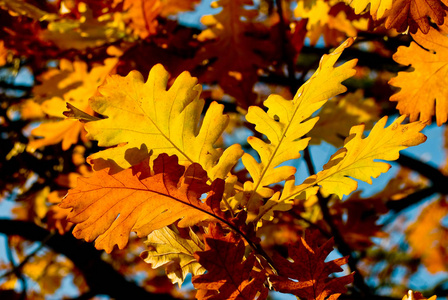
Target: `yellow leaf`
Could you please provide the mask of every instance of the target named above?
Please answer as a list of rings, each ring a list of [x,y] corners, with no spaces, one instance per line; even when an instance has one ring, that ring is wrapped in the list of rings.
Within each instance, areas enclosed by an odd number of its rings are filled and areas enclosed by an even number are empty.
[[[8,10],[11,15],[19,15],[28,17],[35,20],[44,21],[44,20],[49,21],[55,20],[58,15],[50,13],[44,11],[33,5],[21,0],[0,0],[0,7],[4,9]]]
[[[47,28],[39,32],[39,36],[42,40],[53,42],[59,49],[68,49],[87,50],[87,48],[93,48],[101,46],[107,43],[112,43],[126,36],[126,31],[125,24],[123,20],[123,15],[119,13],[105,13],[98,17],[94,17],[92,10],[87,6],[85,2],[77,2],[77,11],[78,19],[63,17],[59,17],[48,24]]]
[[[117,58],[109,58],[104,61],[104,65],[95,66],[89,71],[86,63],[79,61],[71,62],[61,59],[59,68],[52,69],[43,74],[39,79],[43,83],[32,89],[35,96],[34,101],[38,103],[42,103],[40,107],[43,113],[56,118],[62,118],[58,121],[53,121],[45,122],[31,132],[34,138],[28,144],[27,150],[32,152],[37,148],[58,143],[62,141],[62,149],[66,150],[77,141],[83,125],[75,120],[65,119],[63,113],[66,109],[66,101],[72,104],[84,111],[89,111],[88,99],[95,94],[99,85],[104,81],[106,77],[115,67],[118,60]],[[22,109],[28,116],[39,115],[36,111],[36,106],[30,102],[26,102]]]
[[[218,140],[228,123],[228,116],[222,114],[223,105],[212,102],[199,127],[204,101],[199,98],[202,88],[188,72],[181,73],[167,91],[168,73],[159,63],[151,69],[148,79],[145,83],[140,72],[132,71],[125,77],[114,75],[108,78],[105,84],[99,89],[101,96],[91,98],[90,105],[95,111],[109,118],[90,122],[85,125],[89,138],[97,140],[99,145],[107,147],[121,145],[91,155],[89,159],[94,165],[102,161],[112,160],[120,167],[111,169],[116,170],[128,168],[130,164],[126,159],[126,153],[132,149],[140,149],[143,144],[148,150],[152,150],[152,154],[155,158],[161,153],[178,156],[181,165],[187,165],[197,162],[206,170],[210,179],[224,178],[243,153],[239,145],[234,145],[228,148],[223,152],[213,147],[214,143]]]
[[[197,261],[194,257],[195,252],[204,250],[204,245],[197,235],[190,229],[190,239],[183,238],[178,234],[167,227],[164,227],[149,234],[145,244],[151,249],[147,251],[144,251],[141,255],[145,262],[150,263],[153,269],[161,266],[165,266],[166,273],[173,283],[178,283],[179,287],[182,285],[188,273],[195,275],[202,275],[206,270]]]
[[[338,45],[348,37],[352,37],[356,36],[358,30],[367,30],[367,26],[368,20],[359,16],[349,16],[348,13],[347,6],[337,1],[331,1],[317,0],[313,1],[298,1],[297,6],[294,11],[295,18],[308,19],[306,26],[307,31],[307,35],[310,39],[310,44],[315,45],[317,44],[321,36],[323,36],[326,45]]]
[[[380,108],[376,103],[373,98],[364,99],[363,93],[362,89],[358,91],[333,99],[325,104],[319,114],[319,120],[308,135],[311,139],[310,144],[319,144],[323,140],[331,144],[336,147],[341,147],[351,127],[362,123],[365,124],[367,130],[371,129],[375,121],[379,120]]]
[[[407,72],[399,72],[397,77],[391,79],[388,84],[402,88],[399,92],[393,95],[389,100],[398,102],[397,108],[401,114],[410,114],[410,121],[420,120],[430,123],[433,115],[436,114],[437,124],[440,126],[447,121],[448,115],[448,35],[440,32],[432,27],[427,34],[419,33],[412,35],[416,43],[412,42],[409,47],[400,46],[392,58],[397,62],[404,65],[409,65],[413,68]]]
[[[269,142],[263,141],[255,137],[249,137],[248,142],[259,154],[261,162],[257,162],[255,158],[246,153],[242,159],[243,163],[252,177],[253,182],[245,182],[244,187],[244,192],[236,195],[237,198],[241,199],[242,205],[247,207],[248,211],[257,214],[262,198],[267,198],[273,196],[273,191],[266,186],[282,181],[293,175],[296,171],[294,167],[280,165],[290,160],[300,158],[299,152],[307,147],[309,138],[303,138],[314,126],[318,118],[309,119],[328,99],[346,90],[341,82],[355,74],[354,66],[357,60],[352,60],[338,67],[333,67],[344,50],[353,43],[353,39],[349,39],[329,55],[323,55],[318,68],[311,78],[299,88],[293,100],[287,100],[278,95],[272,95],[263,103],[268,108],[267,112],[258,107],[250,107],[246,119],[255,125],[255,129],[266,136]]]
[[[344,148],[340,149],[331,157],[329,162],[325,165],[323,170],[316,174],[311,176],[298,186],[294,186],[294,180],[291,180],[285,184],[282,199],[289,199],[299,195],[308,189],[320,185],[323,195],[336,194],[341,200],[343,195],[347,195],[357,189],[357,183],[354,179],[361,180],[370,184],[372,183],[371,177],[376,178],[381,174],[386,172],[390,169],[390,164],[376,160],[384,160],[389,161],[396,160],[399,156],[399,151],[411,146],[414,146],[422,143],[426,140],[426,136],[419,132],[426,126],[421,122],[417,122],[401,125],[406,116],[402,116],[397,119],[389,126],[385,128],[387,120],[387,116],[381,119],[373,128],[368,137],[363,139],[362,136],[364,129],[364,125],[358,125],[353,127],[350,131],[350,136],[346,139]]]
[[[383,17],[386,11],[387,10],[391,9],[393,1],[391,0],[346,0],[347,3],[355,9],[355,13],[358,14],[364,13],[364,12],[368,6],[369,8],[370,13],[375,19],[379,19]]]

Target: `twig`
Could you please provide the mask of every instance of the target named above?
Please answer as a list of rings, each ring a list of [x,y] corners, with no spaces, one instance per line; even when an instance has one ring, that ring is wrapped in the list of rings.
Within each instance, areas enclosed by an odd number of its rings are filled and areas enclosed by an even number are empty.
[[[331,232],[340,253],[344,256],[348,256],[348,263],[350,270],[354,272],[354,284],[359,290],[363,297],[365,297],[372,294],[370,287],[367,286],[364,280],[357,267],[357,258],[354,257],[352,252],[353,252],[349,245],[347,244],[339,231],[333,221],[333,218],[329,210],[328,205],[329,197],[323,197],[319,191],[317,195],[320,208],[321,209],[324,221],[329,225]],[[307,147],[304,152],[304,158],[308,168],[310,174],[315,174],[315,169],[312,160],[311,154]]]

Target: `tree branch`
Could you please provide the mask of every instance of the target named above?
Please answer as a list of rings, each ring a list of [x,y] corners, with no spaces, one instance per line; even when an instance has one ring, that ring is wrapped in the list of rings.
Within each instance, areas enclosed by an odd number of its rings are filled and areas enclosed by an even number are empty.
[[[435,167],[430,165],[429,163],[425,163],[421,161],[404,154],[400,153],[400,157],[397,161],[400,165],[410,169],[417,172],[421,175],[429,179],[432,183],[437,192],[444,194],[448,194],[448,177],[443,174],[440,170]]]
[[[117,299],[150,299],[171,300],[177,299],[168,294],[153,294],[148,292],[136,284],[125,279],[123,275],[118,272],[110,265],[101,259],[101,252],[92,247],[91,243],[86,243],[73,237],[70,232],[62,236],[55,234],[46,240],[46,245],[56,252],[64,255],[73,262],[76,267],[83,273],[84,277],[92,292],[96,294],[104,294]],[[42,241],[52,233],[47,230],[40,227],[33,223],[6,219],[0,219],[0,233],[8,235],[18,235],[26,239],[33,241]]]

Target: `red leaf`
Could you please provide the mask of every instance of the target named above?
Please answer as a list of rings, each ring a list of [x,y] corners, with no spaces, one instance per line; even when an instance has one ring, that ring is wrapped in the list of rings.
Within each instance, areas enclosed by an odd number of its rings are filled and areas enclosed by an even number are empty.
[[[293,263],[274,252],[273,260],[281,276],[274,275],[270,275],[269,279],[273,284],[275,290],[285,293],[291,293],[303,299],[310,299],[323,300],[329,297],[332,299],[337,299],[341,293],[347,292],[345,286],[353,281],[353,273],[345,276],[334,278],[329,278],[330,274],[343,271],[341,266],[347,263],[348,258],[346,257],[327,262],[324,261],[328,255],[333,249],[334,242],[332,238],[321,246],[317,246],[317,232],[300,239],[297,245],[289,245],[289,256],[293,261]]]
[[[199,276],[194,276],[192,280],[195,288],[199,290],[196,296],[199,299],[204,299],[223,300],[228,299],[251,300],[256,298],[258,292],[260,292],[257,300],[266,299],[268,291],[263,285],[266,275],[252,270],[255,264],[255,256],[251,254],[247,259],[243,261],[245,250],[244,241],[232,232],[226,235],[220,225],[210,224],[208,234],[204,235],[205,241],[205,251],[200,251],[196,252],[195,257],[199,262],[203,266],[207,269],[207,273]]]

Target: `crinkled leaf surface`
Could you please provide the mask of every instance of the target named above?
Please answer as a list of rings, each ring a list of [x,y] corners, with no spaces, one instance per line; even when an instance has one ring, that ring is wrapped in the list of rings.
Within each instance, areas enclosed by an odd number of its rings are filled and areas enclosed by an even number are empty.
[[[325,195],[332,194],[336,194],[341,200],[343,195],[347,195],[357,189],[357,183],[354,178],[372,184],[372,177],[376,178],[381,174],[386,172],[391,168],[389,164],[376,160],[384,160],[389,161],[396,160],[399,156],[399,151],[411,146],[417,145],[426,141],[426,136],[419,132],[426,126],[421,122],[415,122],[407,124],[401,124],[405,118],[405,116],[398,117],[390,126],[385,127],[387,120],[387,115],[375,124],[368,137],[362,138],[364,129],[364,125],[358,125],[353,127],[350,131],[350,136],[346,139],[344,148],[340,149],[331,157],[329,162],[325,165],[323,170],[305,180],[301,185],[295,187],[293,179],[286,182],[282,197],[282,199],[287,199],[298,195],[308,189],[317,185],[321,186],[321,190]]]
[[[285,293],[291,293],[305,300],[323,300],[330,296],[330,299],[337,299],[340,294],[348,290],[344,287],[353,281],[353,273],[345,276],[333,278],[328,277],[333,273],[343,271],[341,266],[347,263],[348,258],[344,257],[325,262],[326,258],[333,249],[334,242],[332,238],[319,247],[317,244],[317,232],[300,239],[297,244],[288,246],[288,252],[292,262],[275,252],[273,258],[275,265],[279,271],[279,275],[270,275],[269,279],[272,283],[275,290]]]
[[[105,84],[99,89],[101,96],[92,98],[90,104],[93,110],[108,117],[102,120],[90,122],[85,125],[89,138],[96,140],[100,146],[119,146],[96,153],[88,157],[95,168],[112,167],[114,171],[124,168],[128,168],[131,164],[126,159],[127,151],[143,148],[142,143],[156,157],[161,153],[178,156],[180,164],[188,165],[194,162],[199,163],[207,172],[209,178],[224,178],[242,154],[241,146],[237,145],[230,146],[221,157],[222,152],[212,146],[221,135],[228,123],[228,116],[222,114],[223,106],[213,102],[208,109],[199,129],[199,124],[204,103],[199,97],[202,88],[188,72],[184,72],[177,77],[171,87],[167,90],[169,74],[159,63],[151,69],[148,79],[145,83],[141,74],[136,71],[132,71],[125,77],[114,75],[108,78]],[[114,161],[117,167],[107,163],[107,159]]]
[[[197,235],[190,229],[190,239],[183,238],[177,233],[172,230],[168,227],[164,227],[149,234],[145,243],[149,250],[143,252],[141,256],[146,262],[151,264],[152,268],[157,268],[164,265],[166,273],[173,283],[178,283],[179,288],[184,281],[188,273],[195,275],[203,274],[206,270],[197,261],[194,257],[195,252],[204,250],[204,245]]]
[[[396,0],[392,2],[392,6],[387,14],[387,18],[385,24],[386,29],[393,28],[400,32],[405,32],[408,28],[412,33],[416,33],[418,29],[425,34],[431,29],[430,19],[438,25],[442,25],[444,22],[444,18],[447,14],[448,8],[446,5],[448,1],[444,0]]]
[[[265,279],[265,275],[253,270],[256,260],[253,254],[244,260],[245,248],[243,240],[230,231],[226,236],[220,225],[210,224],[208,234],[204,235],[205,239],[205,250],[196,252],[195,256],[199,263],[207,269],[207,273],[202,275],[193,277],[192,282],[196,289],[203,290],[198,292],[197,299],[224,300],[230,299],[249,300],[255,299],[257,293],[260,293],[257,299],[261,300],[266,298],[268,290],[263,285]],[[213,292],[218,290],[219,293]],[[203,297],[204,293],[207,297]]]
[[[188,227],[207,220],[218,221],[221,216],[219,207],[225,183],[220,179],[215,180],[211,186],[207,184],[207,177],[206,173],[199,164],[192,164],[186,169],[178,164],[177,157],[162,154],[154,162],[154,167],[152,172],[146,160],[135,166],[112,175],[108,174],[107,168],[97,172],[91,177],[78,179],[78,185],[75,189],[71,189],[68,194],[59,205],[63,208],[72,209],[67,217],[69,221],[77,224],[73,231],[74,237],[83,238],[87,241],[95,241],[96,248],[111,252],[115,244],[121,249],[127,244],[130,232],[135,231],[139,237],[145,236],[157,229],[170,225],[181,218],[178,224],[181,227]],[[205,203],[200,200],[201,194],[209,192]]]
[[[248,211],[257,214],[262,198],[271,197],[274,192],[266,186],[285,180],[294,174],[297,169],[289,166],[278,166],[283,163],[300,157],[299,151],[305,149],[310,139],[302,137],[313,128],[319,118],[309,119],[328,99],[346,90],[341,82],[355,74],[354,66],[357,60],[352,60],[337,67],[333,67],[344,50],[353,43],[353,39],[349,39],[330,54],[323,56],[315,73],[298,91],[293,100],[287,100],[278,95],[272,95],[263,103],[268,108],[267,112],[258,107],[250,107],[246,119],[255,125],[255,129],[266,136],[269,141],[267,142],[255,137],[248,137],[248,143],[258,152],[261,161],[257,162],[255,158],[249,154],[244,154],[242,161],[252,178],[253,182],[245,182],[244,187],[244,192],[236,195],[243,205],[247,205]]]
[[[429,122],[431,122],[432,115],[436,115],[437,123],[439,126],[446,122],[448,117],[448,33],[439,32],[432,27],[427,34],[418,33],[412,36],[416,43],[412,42],[409,47],[400,46],[392,58],[397,62],[404,65],[409,65],[413,68],[407,72],[399,72],[397,77],[391,79],[389,82],[392,86],[401,87],[400,91],[392,96],[389,100],[398,102],[397,107],[401,114],[409,114],[411,121],[419,120]]]

